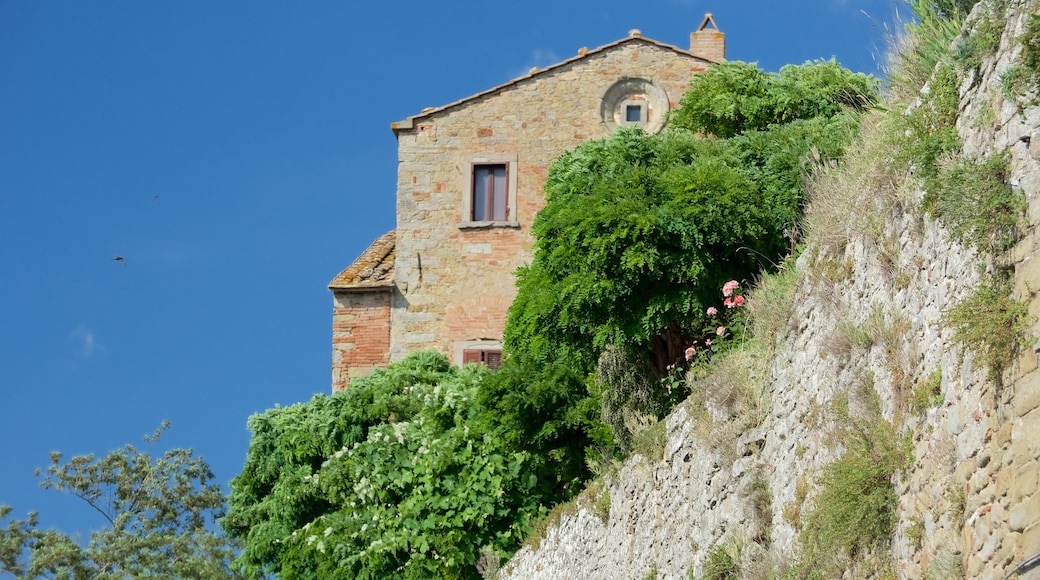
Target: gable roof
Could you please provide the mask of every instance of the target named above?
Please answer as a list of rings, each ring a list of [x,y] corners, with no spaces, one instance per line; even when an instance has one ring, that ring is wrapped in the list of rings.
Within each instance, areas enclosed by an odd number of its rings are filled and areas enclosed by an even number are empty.
[[[395,230],[391,230],[374,241],[352,264],[337,275],[328,285],[330,290],[360,290],[386,288],[392,287],[394,283]]]
[[[628,43],[644,43],[677,53],[708,65],[716,63],[673,45],[665,44],[649,38],[643,37],[638,29],[634,29],[629,32],[629,36],[614,42],[590,50],[583,48],[579,50],[577,55],[553,65],[542,68],[533,68],[528,74],[492,88],[442,106],[427,108],[417,115],[410,116],[401,121],[391,123],[391,129],[395,132],[412,129],[415,121],[432,115],[456,108],[474,100],[496,93],[530,79],[547,74],[557,69]],[[702,29],[706,24],[702,23]]]

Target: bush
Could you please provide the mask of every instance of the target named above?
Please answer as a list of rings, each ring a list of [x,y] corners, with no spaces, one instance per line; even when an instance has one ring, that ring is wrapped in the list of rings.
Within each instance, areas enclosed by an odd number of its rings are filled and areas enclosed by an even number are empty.
[[[847,439],[847,448],[843,456],[824,468],[820,491],[805,519],[801,540],[802,549],[797,566],[803,570],[813,570],[825,577],[834,577],[852,561],[871,552],[886,549],[894,530],[898,497],[891,480],[897,470],[905,467],[908,461],[907,452],[892,426],[880,418],[872,421],[856,421]]]
[[[948,64],[942,64],[935,71],[929,82],[929,92],[918,106],[913,109],[905,118],[906,128],[902,139],[897,145],[897,159],[917,176],[926,180],[934,178],[939,173],[939,161],[946,156],[960,151],[961,143],[956,124],[960,101],[959,92],[959,82],[954,68]]]
[[[833,60],[783,66],[777,74],[764,73],[755,64],[733,61],[719,64],[694,77],[677,110],[669,119],[670,126],[724,138],[729,138],[751,131],[765,131],[773,127],[801,119],[834,117],[850,109],[860,111],[875,103],[879,83],[876,78],[844,69]]]
[[[245,548],[235,563],[250,576],[273,574],[286,578],[341,577],[478,578],[477,561],[489,553],[507,556],[520,544],[531,518],[539,513],[543,490],[553,490],[552,481],[541,483],[538,472],[553,460],[543,441],[532,444],[546,457],[520,450],[476,401],[481,382],[490,376],[485,366],[453,367],[442,354],[427,352],[414,354],[331,396],[319,395],[307,403],[269,410],[248,420],[253,436],[244,470],[232,481],[231,508],[222,524],[231,536],[245,539]]]
[[[976,247],[979,251],[988,254],[997,254],[1010,248],[1021,236],[1021,226],[1026,208],[1026,201],[1022,192],[1017,192],[1007,185],[1008,159],[1006,155],[999,155],[977,161],[961,160],[941,168],[937,176],[931,181],[929,190],[924,199],[924,207],[934,212],[937,217],[947,223],[953,233],[962,243]]]
[[[1013,298],[1010,282],[994,276],[978,287],[975,293],[945,312],[941,322],[954,330],[954,338],[979,354],[989,370],[990,380],[997,381],[1003,372],[1014,360],[1020,349],[1026,347],[1034,340],[1029,331],[1035,319],[1030,316],[1027,305]]]
[[[709,550],[703,570],[702,580],[735,580],[740,578],[740,549],[733,541],[714,546]]]

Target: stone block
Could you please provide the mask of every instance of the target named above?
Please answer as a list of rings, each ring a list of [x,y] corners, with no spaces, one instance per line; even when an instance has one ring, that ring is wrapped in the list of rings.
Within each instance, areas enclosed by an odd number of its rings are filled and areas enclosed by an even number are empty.
[[[1016,476],[1013,482],[1009,494],[1012,502],[1019,502],[1037,493],[1038,487],[1040,487],[1040,464],[1034,458],[1016,470]]]
[[[1021,537],[1021,545],[1024,555],[1027,556],[1040,552],[1040,520],[1035,520],[1036,523],[1026,528]]]
[[[1007,444],[1011,441],[1013,429],[1012,424],[1009,422],[1002,425],[996,432],[993,437],[993,443],[998,449],[1002,449]]]
[[[1032,372],[1016,381],[1014,385],[1014,398],[1012,403],[1016,413],[1020,417],[1024,416],[1032,410],[1040,406],[1040,372]]]
[[[1030,505],[1031,498],[1028,499],[1015,505],[1013,505],[1009,511],[1008,524],[1010,531],[1022,531],[1027,527],[1033,523],[1030,517]]]
[[[1037,459],[1038,455],[1038,447],[1040,447],[1040,442],[1037,435],[1040,431],[1040,427],[1031,423],[1027,425],[1025,421],[1016,421],[1014,429],[1013,438],[1008,450],[1014,457],[1027,460]]]

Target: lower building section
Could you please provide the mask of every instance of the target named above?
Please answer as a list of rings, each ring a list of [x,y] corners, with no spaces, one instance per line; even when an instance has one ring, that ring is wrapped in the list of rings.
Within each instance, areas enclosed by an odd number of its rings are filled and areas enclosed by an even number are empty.
[[[352,379],[370,374],[374,368],[388,365],[390,346],[390,308],[392,291],[388,288],[367,290],[336,291],[333,317],[332,354],[332,389],[337,390],[347,388]]]

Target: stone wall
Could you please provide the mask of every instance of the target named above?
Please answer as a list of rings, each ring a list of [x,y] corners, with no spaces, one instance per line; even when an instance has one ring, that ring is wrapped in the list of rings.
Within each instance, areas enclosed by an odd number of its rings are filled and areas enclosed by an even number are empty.
[[[462,102],[436,109],[395,125],[399,143],[399,158],[395,279],[399,292],[394,298],[390,358],[395,361],[416,350],[432,348],[451,355],[458,341],[501,341],[507,310],[516,294],[513,271],[530,261],[532,241],[529,231],[535,215],[544,205],[542,188],[549,164],[564,152],[588,140],[607,137],[613,129],[603,122],[603,98],[621,78],[643,78],[665,97],[649,109],[651,124],[678,103],[693,75],[709,64],[679,49],[644,40],[635,30],[630,38],[594,51],[581,51],[577,57],[545,71],[538,71]],[[514,209],[504,222],[471,224],[467,212],[471,174],[469,163],[482,160],[508,162],[518,190]]]
[[[899,499],[896,529],[889,557],[899,578],[1001,578],[1040,551],[1040,376],[1036,347],[1026,350],[1000,380],[991,381],[975,353],[958,344],[941,320],[944,311],[972,293],[986,272],[986,261],[951,238],[941,224],[904,211],[897,205],[887,208],[884,223],[865,223],[839,254],[824,260],[823,241],[812,241],[800,260],[791,318],[779,337],[764,378],[767,416],[754,428],[728,436],[718,422],[707,428],[693,398],[667,417],[664,457],[657,461],[634,455],[607,483],[608,502],[589,491],[549,529],[539,546],[522,548],[500,573],[500,578],[553,578],[623,579],[700,577],[710,549],[734,537],[749,539],[765,533],[768,550],[751,558],[767,569],[795,559],[799,534],[794,513],[813,504],[813,486],[823,467],[843,452],[832,440],[835,426],[825,411],[838,399],[866,385],[874,387],[884,417],[901,427],[911,438],[914,462],[894,480]],[[1028,14],[1040,12],[1040,1],[1010,1],[1000,50],[963,84],[959,129],[967,157],[1009,153],[1012,184],[1027,195],[1029,225],[1024,239],[1003,260],[1015,270],[1016,298],[1028,303],[1031,314],[1040,315],[1040,236],[1040,107],[1004,97],[999,79],[1017,57],[1015,38],[1023,31]],[[867,345],[838,344],[842,327],[868,324],[873,315],[897,331]],[[910,388],[939,375],[942,402],[917,413],[902,412]],[[862,205],[886,199],[886,193],[866,191]],[[1023,577],[1040,577],[1040,570],[1020,568]],[[864,577],[862,571],[848,571],[846,578]],[[760,502],[764,488],[770,501]]]

